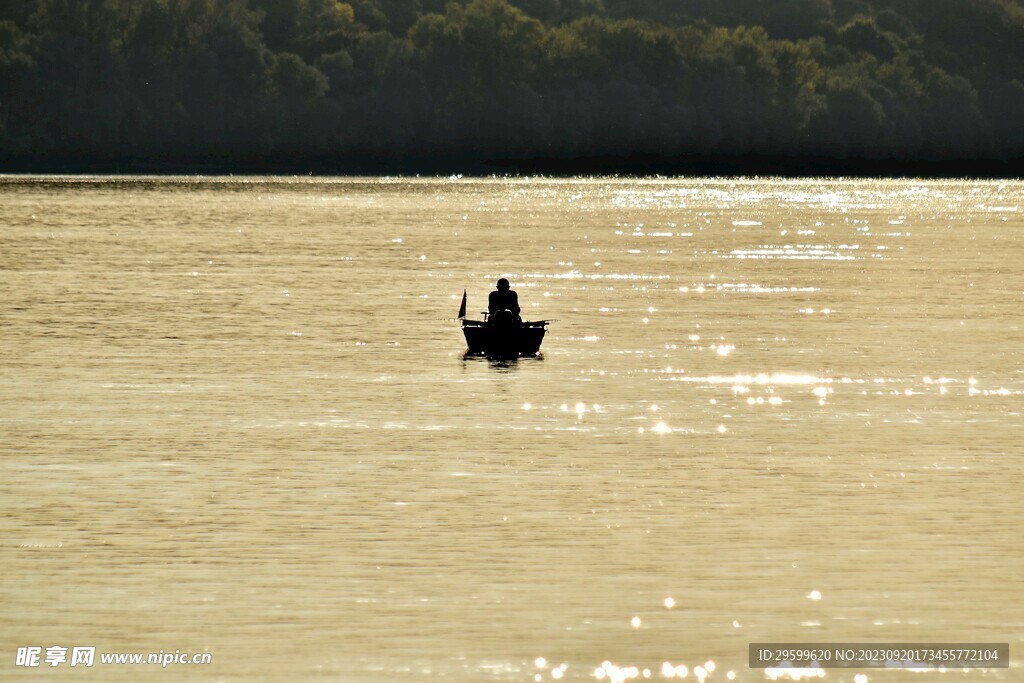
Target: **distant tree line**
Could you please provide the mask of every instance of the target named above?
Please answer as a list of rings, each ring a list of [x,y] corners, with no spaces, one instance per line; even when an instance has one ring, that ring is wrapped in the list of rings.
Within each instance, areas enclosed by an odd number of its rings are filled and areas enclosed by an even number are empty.
[[[550,160],[772,156],[838,159],[1014,161],[1024,157],[1024,11],[1020,0],[458,0],[0,0],[0,167],[51,162],[226,164],[281,161],[340,168],[372,159],[384,164],[423,161]]]

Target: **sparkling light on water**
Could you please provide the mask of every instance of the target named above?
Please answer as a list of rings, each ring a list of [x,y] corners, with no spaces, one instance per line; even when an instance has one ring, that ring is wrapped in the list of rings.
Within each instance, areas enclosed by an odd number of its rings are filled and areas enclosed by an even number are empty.
[[[1019,572],[1021,468],[1015,466],[1024,386],[1019,326],[1024,234],[1024,183],[975,181],[659,178],[38,178],[0,177],[5,313],[0,338],[2,386],[5,613],[31,643],[62,633],[67,642],[135,642],[142,633],[177,634],[181,644],[223,653],[219,677],[286,679],[309,669],[312,646],[321,677],[371,681],[696,680],[813,680],[823,671],[748,670],[745,643],[767,633],[890,638],[944,632],[958,619],[1024,633],[1018,602],[1006,597]],[[498,276],[512,280],[527,319],[553,319],[539,359],[466,358],[456,311],[465,290],[471,319],[479,315]],[[1014,669],[980,672],[884,672],[895,683],[917,677],[1014,682]],[[72,607],[38,596],[75,595]]]

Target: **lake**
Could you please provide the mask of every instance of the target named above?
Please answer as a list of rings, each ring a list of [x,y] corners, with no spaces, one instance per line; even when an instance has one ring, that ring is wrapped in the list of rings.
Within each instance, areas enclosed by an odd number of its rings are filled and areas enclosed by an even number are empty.
[[[1020,681],[1024,632],[1024,419],[1024,183],[1011,181],[668,179],[50,177],[0,176],[0,539],[3,679],[174,680],[510,681],[667,679],[686,669],[690,681],[765,681],[771,672],[746,666],[749,642],[1010,642],[1011,669],[933,671],[829,670],[829,681]],[[518,291],[526,320],[552,319],[541,358],[502,362],[467,357],[456,314],[464,289],[474,318],[500,276]],[[15,666],[16,650],[28,646],[95,646],[98,653],[207,652],[208,665],[97,665],[89,671]]]

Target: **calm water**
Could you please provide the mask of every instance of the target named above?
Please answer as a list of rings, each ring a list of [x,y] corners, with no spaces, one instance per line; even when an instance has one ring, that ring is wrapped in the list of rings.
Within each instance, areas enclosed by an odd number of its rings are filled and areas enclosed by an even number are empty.
[[[0,178],[0,657],[0,678],[418,681],[594,680],[595,667],[648,669],[660,681],[664,661],[712,681],[765,681],[765,671],[747,669],[747,643],[755,641],[1010,641],[1012,669],[937,673],[830,670],[830,681],[1024,681],[1024,521],[1024,330],[1024,182],[625,180]],[[555,318],[539,359],[500,364],[462,357],[464,342],[454,317],[464,288],[477,312],[498,276],[511,279],[529,319]],[[17,646],[96,646],[99,652],[209,651],[212,666],[27,669],[13,666]]]

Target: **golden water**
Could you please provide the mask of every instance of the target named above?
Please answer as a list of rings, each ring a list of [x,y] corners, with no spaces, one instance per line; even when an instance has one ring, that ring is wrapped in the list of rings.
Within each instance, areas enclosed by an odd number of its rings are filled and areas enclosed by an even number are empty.
[[[1023,681],[1024,455],[1024,184],[1017,182],[662,180],[39,178],[0,178],[0,678],[102,680],[534,681],[534,677],[591,680],[604,660],[662,678],[662,665],[716,663],[708,680],[766,681],[764,671],[746,668],[749,641],[1009,641],[1013,669],[938,673],[833,670],[825,681]],[[474,312],[499,276],[514,282],[528,319],[554,319],[540,359],[499,364],[462,357],[464,344],[454,316],[465,287]],[[99,652],[208,651],[212,665],[16,668],[15,650],[28,645],[96,646]]]

